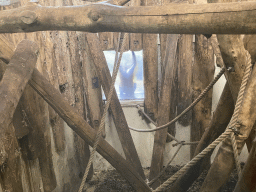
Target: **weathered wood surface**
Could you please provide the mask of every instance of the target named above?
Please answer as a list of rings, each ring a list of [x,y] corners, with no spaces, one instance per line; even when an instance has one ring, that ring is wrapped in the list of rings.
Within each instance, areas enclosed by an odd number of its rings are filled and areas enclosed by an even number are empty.
[[[178,97],[177,110],[177,114],[179,114],[182,112],[191,104],[192,100],[192,74],[193,54],[193,36],[191,35],[181,35],[179,42],[178,48],[179,54],[178,58],[179,62],[178,69]],[[190,111],[183,116],[178,121],[181,125],[186,126],[190,125],[191,123],[192,112]]]
[[[206,39],[203,35],[195,35],[195,50],[194,63],[192,69],[192,100],[195,100],[200,94],[209,84],[213,80],[214,74],[214,61],[213,52],[210,39]],[[201,138],[205,130],[208,126],[211,120],[212,102],[212,89],[207,94],[192,110],[192,120],[190,134],[190,141],[199,141]],[[194,153],[197,145],[191,145],[190,156],[192,158],[194,157]]]
[[[54,58],[54,48],[55,48],[54,44],[51,39],[50,33],[51,32],[46,32],[42,35],[43,43],[44,41],[43,46],[45,50],[45,59],[47,63],[45,71],[47,72],[47,76],[52,85],[54,85],[55,88],[59,88],[58,77],[56,62]],[[55,148],[57,153],[60,153],[64,151],[66,146],[65,142],[64,127],[64,122],[54,110],[49,106],[48,108],[49,112],[50,123],[52,128],[54,142],[55,144]],[[55,34],[53,33],[51,33],[51,34]]]
[[[116,92],[114,92],[110,106],[111,112],[113,116],[114,122],[116,126],[119,138],[121,142],[127,161],[131,163],[142,177],[145,178],[143,170],[136,150],[133,142],[131,134],[120,103],[117,96]],[[86,41],[87,41],[91,56],[96,67],[105,95],[108,95],[108,93],[110,89],[111,81],[111,77],[109,69],[102,50],[100,47],[100,43],[98,39],[96,34],[88,33],[86,36]]]
[[[101,44],[102,48],[104,51],[107,50],[113,50],[114,48],[114,34],[111,32],[103,32],[98,34]]]
[[[101,86],[101,82],[94,63],[89,50],[88,44],[86,41],[86,34],[81,32],[79,36],[80,46],[83,47],[82,54],[84,59],[82,65],[83,63],[82,71],[84,87],[85,87],[86,99],[86,103],[88,111],[88,117],[90,121],[90,125],[97,130],[98,130],[101,120],[101,118],[103,114],[103,104]],[[106,136],[105,129],[106,128],[103,128],[102,135],[104,137]]]
[[[14,192],[18,191],[22,191],[22,187],[20,175],[20,154],[14,128],[12,124],[12,118],[17,105],[27,83],[31,77],[33,71],[36,63],[38,51],[38,47],[35,43],[30,41],[24,40],[17,47],[8,67],[7,67],[2,80],[0,84],[0,110],[1,140],[0,138],[1,144],[1,180],[0,180],[2,188],[7,191],[11,191]]]
[[[56,111],[77,134],[92,146],[94,142],[94,139],[96,135],[96,131],[92,128],[90,126],[78,112],[71,106],[69,104],[57,90],[52,86],[51,87],[50,83],[35,69],[30,84]],[[105,159],[123,175],[137,191],[151,191],[143,180],[141,176],[138,174],[136,169],[132,167],[130,163],[122,157],[116,150],[102,138],[101,137],[97,150]]]
[[[242,174],[238,181],[236,186],[234,190],[234,192],[255,192],[256,190],[256,185],[255,181],[256,175],[256,141],[254,138],[253,144],[251,149],[247,160],[242,172]]]
[[[157,122],[158,126],[164,125],[170,121],[171,106],[171,102],[174,100],[173,96],[176,96],[172,93],[176,90],[171,89],[174,87],[177,68],[178,68],[178,64],[176,58],[177,43],[180,35],[167,35],[167,44],[168,48],[167,48],[165,61],[166,65],[161,89],[160,98],[158,106],[158,111]],[[164,151],[166,142],[167,132],[168,128],[155,132],[154,145],[152,158],[150,171],[150,175],[149,179],[151,180],[159,174],[163,167],[163,163]],[[154,188],[158,187],[161,182],[157,181],[151,186]]]
[[[1,11],[0,17],[3,21],[0,26],[0,33],[27,32],[53,30],[65,30],[95,32],[105,32],[109,31],[116,32],[147,33],[172,33],[176,34],[180,33],[195,34],[245,34],[256,33],[255,20],[255,12],[256,2],[238,2],[240,3],[210,4],[197,5],[191,4],[170,4],[165,6],[135,7],[120,7],[102,3],[96,4],[73,7],[42,7],[30,2],[26,7],[19,8],[12,10]],[[65,17],[62,16],[65,12]]]

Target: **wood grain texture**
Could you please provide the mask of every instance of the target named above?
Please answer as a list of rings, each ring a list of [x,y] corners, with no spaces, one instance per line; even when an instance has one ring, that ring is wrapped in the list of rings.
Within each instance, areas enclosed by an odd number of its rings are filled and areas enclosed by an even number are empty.
[[[2,168],[1,171],[1,178],[0,182],[3,189],[8,191],[15,192],[22,191],[22,187],[20,175],[20,154],[14,128],[12,122],[13,115],[18,103],[27,83],[31,77],[33,71],[37,60],[38,46],[33,42],[25,40],[18,45],[10,62],[6,70],[0,83],[0,123],[1,127],[0,131],[1,153],[1,160],[0,164]]]

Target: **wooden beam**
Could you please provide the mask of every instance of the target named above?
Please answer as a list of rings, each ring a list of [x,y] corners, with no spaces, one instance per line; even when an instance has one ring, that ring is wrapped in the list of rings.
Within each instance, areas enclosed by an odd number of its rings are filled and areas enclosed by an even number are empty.
[[[254,139],[253,144],[251,149],[247,160],[242,172],[242,174],[237,183],[235,188],[234,192],[255,192],[256,190],[256,185],[255,181],[256,175],[256,139]]]
[[[214,57],[210,39],[208,39],[202,35],[195,35],[195,50],[194,63],[192,67],[192,99],[195,100],[200,94],[210,83],[214,77],[214,72],[215,68],[214,63]],[[212,89],[207,94],[192,110],[192,120],[190,134],[190,140],[191,142],[200,140],[205,130],[208,126],[211,120],[212,110]],[[191,145],[190,150],[190,154],[191,160],[194,156],[196,145]]]
[[[166,56],[167,57],[165,61],[166,63],[165,71],[163,79],[163,82],[161,90],[160,100],[158,106],[159,112],[158,110],[157,123],[159,126],[164,125],[170,121],[171,106],[171,102],[174,98],[173,97],[173,89],[172,89],[175,84],[176,70],[177,72],[178,64],[176,58],[177,43],[180,35],[167,35],[167,44],[169,49],[167,49]],[[163,167],[163,158],[166,141],[167,133],[168,128],[158,131],[156,131],[154,139],[154,145],[149,179],[151,180],[159,174]],[[157,188],[160,184],[159,180],[152,185],[153,188]]]
[[[43,7],[31,2],[27,6],[11,10],[1,11],[0,18],[2,21],[0,25],[0,33],[31,32],[36,31],[59,30],[85,31],[90,32],[120,32],[143,33],[172,33],[176,34],[180,33],[193,34],[245,34],[256,33],[255,16],[255,12],[256,2],[246,2],[218,4],[219,3],[197,5],[193,4],[170,4],[165,6],[125,7],[116,6],[102,3],[71,7],[67,6],[61,7]]]
[[[3,190],[10,191],[22,191],[22,185],[20,176],[20,157],[18,143],[15,135],[15,131],[12,122],[13,115],[20,98],[24,90],[27,83],[31,77],[37,60],[38,46],[33,42],[27,40],[23,40],[17,47],[0,83],[0,123],[1,127],[0,131],[1,155],[1,160],[0,164],[2,168],[1,171],[1,185]]]
[[[179,62],[178,69],[178,97],[177,110],[177,114],[179,114],[185,110],[192,102],[192,74],[193,54],[193,36],[191,35],[181,35],[181,37],[179,41],[178,50],[179,54],[178,58]],[[192,111],[190,111],[180,118],[178,122],[183,126],[187,126],[191,124]]]
[[[37,70],[35,70],[33,74],[32,79],[29,84],[45,99],[48,104],[52,106],[56,111],[77,134],[92,146],[93,146],[95,137],[97,132],[92,128],[90,126],[84,119],[84,118],[80,116],[76,109],[69,105],[67,101]],[[138,192],[142,192],[151,191],[140,175],[138,174],[136,169],[116,151],[108,142],[101,138],[97,150],[107,161],[121,173],[123,177],[127,179],[127,180]]]
[[[89,50],[88,44],[86,41],[86,33],[80,32],[78,39],[79,37],[80,46],[84,48],[81,52],[83,58],[82,65],[82,74],[86,97],[86,103],[88,111],[88,117],[90,121],[90,125],[97,130],[98,130],[101,120],[101,118],[103,114],[103,106],[102,93],[101,88],[102,88],[99,76]],[[102,136],[105,138],[106,134],[105,131],[105,127],[102,132]]]
[[[126,158],[136,169],[140,175],[144,178],[145,178],[144,174],[138,155],[135,147],[133,141],[131,134],[120,103],[117,96],[116,92],[114,92],[110,106],[111,112],[113,116],[114,122],[116,126],[118,135],[122,145]],[[97,70],[105,95],[108,95],[108,93],[110,89],[111,81],[111,77],[109,69],[103,52],[101,48],[100,47],[100,43],[98,38],[96,34],[91,33],[87,33],[86,38],[90,52],[92,58]]]

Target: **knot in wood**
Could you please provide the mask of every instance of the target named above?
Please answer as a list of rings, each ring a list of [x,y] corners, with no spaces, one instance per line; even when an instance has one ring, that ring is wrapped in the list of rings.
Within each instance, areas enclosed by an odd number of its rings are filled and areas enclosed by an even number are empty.
[[[37,18],[36,13],[32,11],[24,11],[22,12],[21,13],[21,18],[22,22],[29,25],[30,24],[36,23],[35,22]]]
[[[100,14],[96,11],[90,11],[88,14],[88,18],[89,18],[93,21],[98,21],[99,17],[100,19]]]

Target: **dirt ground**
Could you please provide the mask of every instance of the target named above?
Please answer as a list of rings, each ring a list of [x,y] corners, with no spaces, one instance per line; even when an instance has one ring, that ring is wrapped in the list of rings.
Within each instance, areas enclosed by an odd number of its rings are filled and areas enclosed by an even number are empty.
[[[110,170],[108,171],[96,171],[91,181],[87,182],[84,189],[84,192],[136,192],[122,176],[115,170]],[[230,178],[226,184],[222,189],[221,192],[231,192],[234,190],[238,177],[235,169],[232,173]],[[201,174],[201,175],[193,184],[189,189],[187,192],[198,192],[202,184],[207,173],[206,171]],[[178,171],[181,167],[182,166],[169,166],[166,170],[164,175],[160,178],[162,182],[169,178],[172,175]],[[144,170],[146,177],[149,173],[149,168],[145,169]]]

